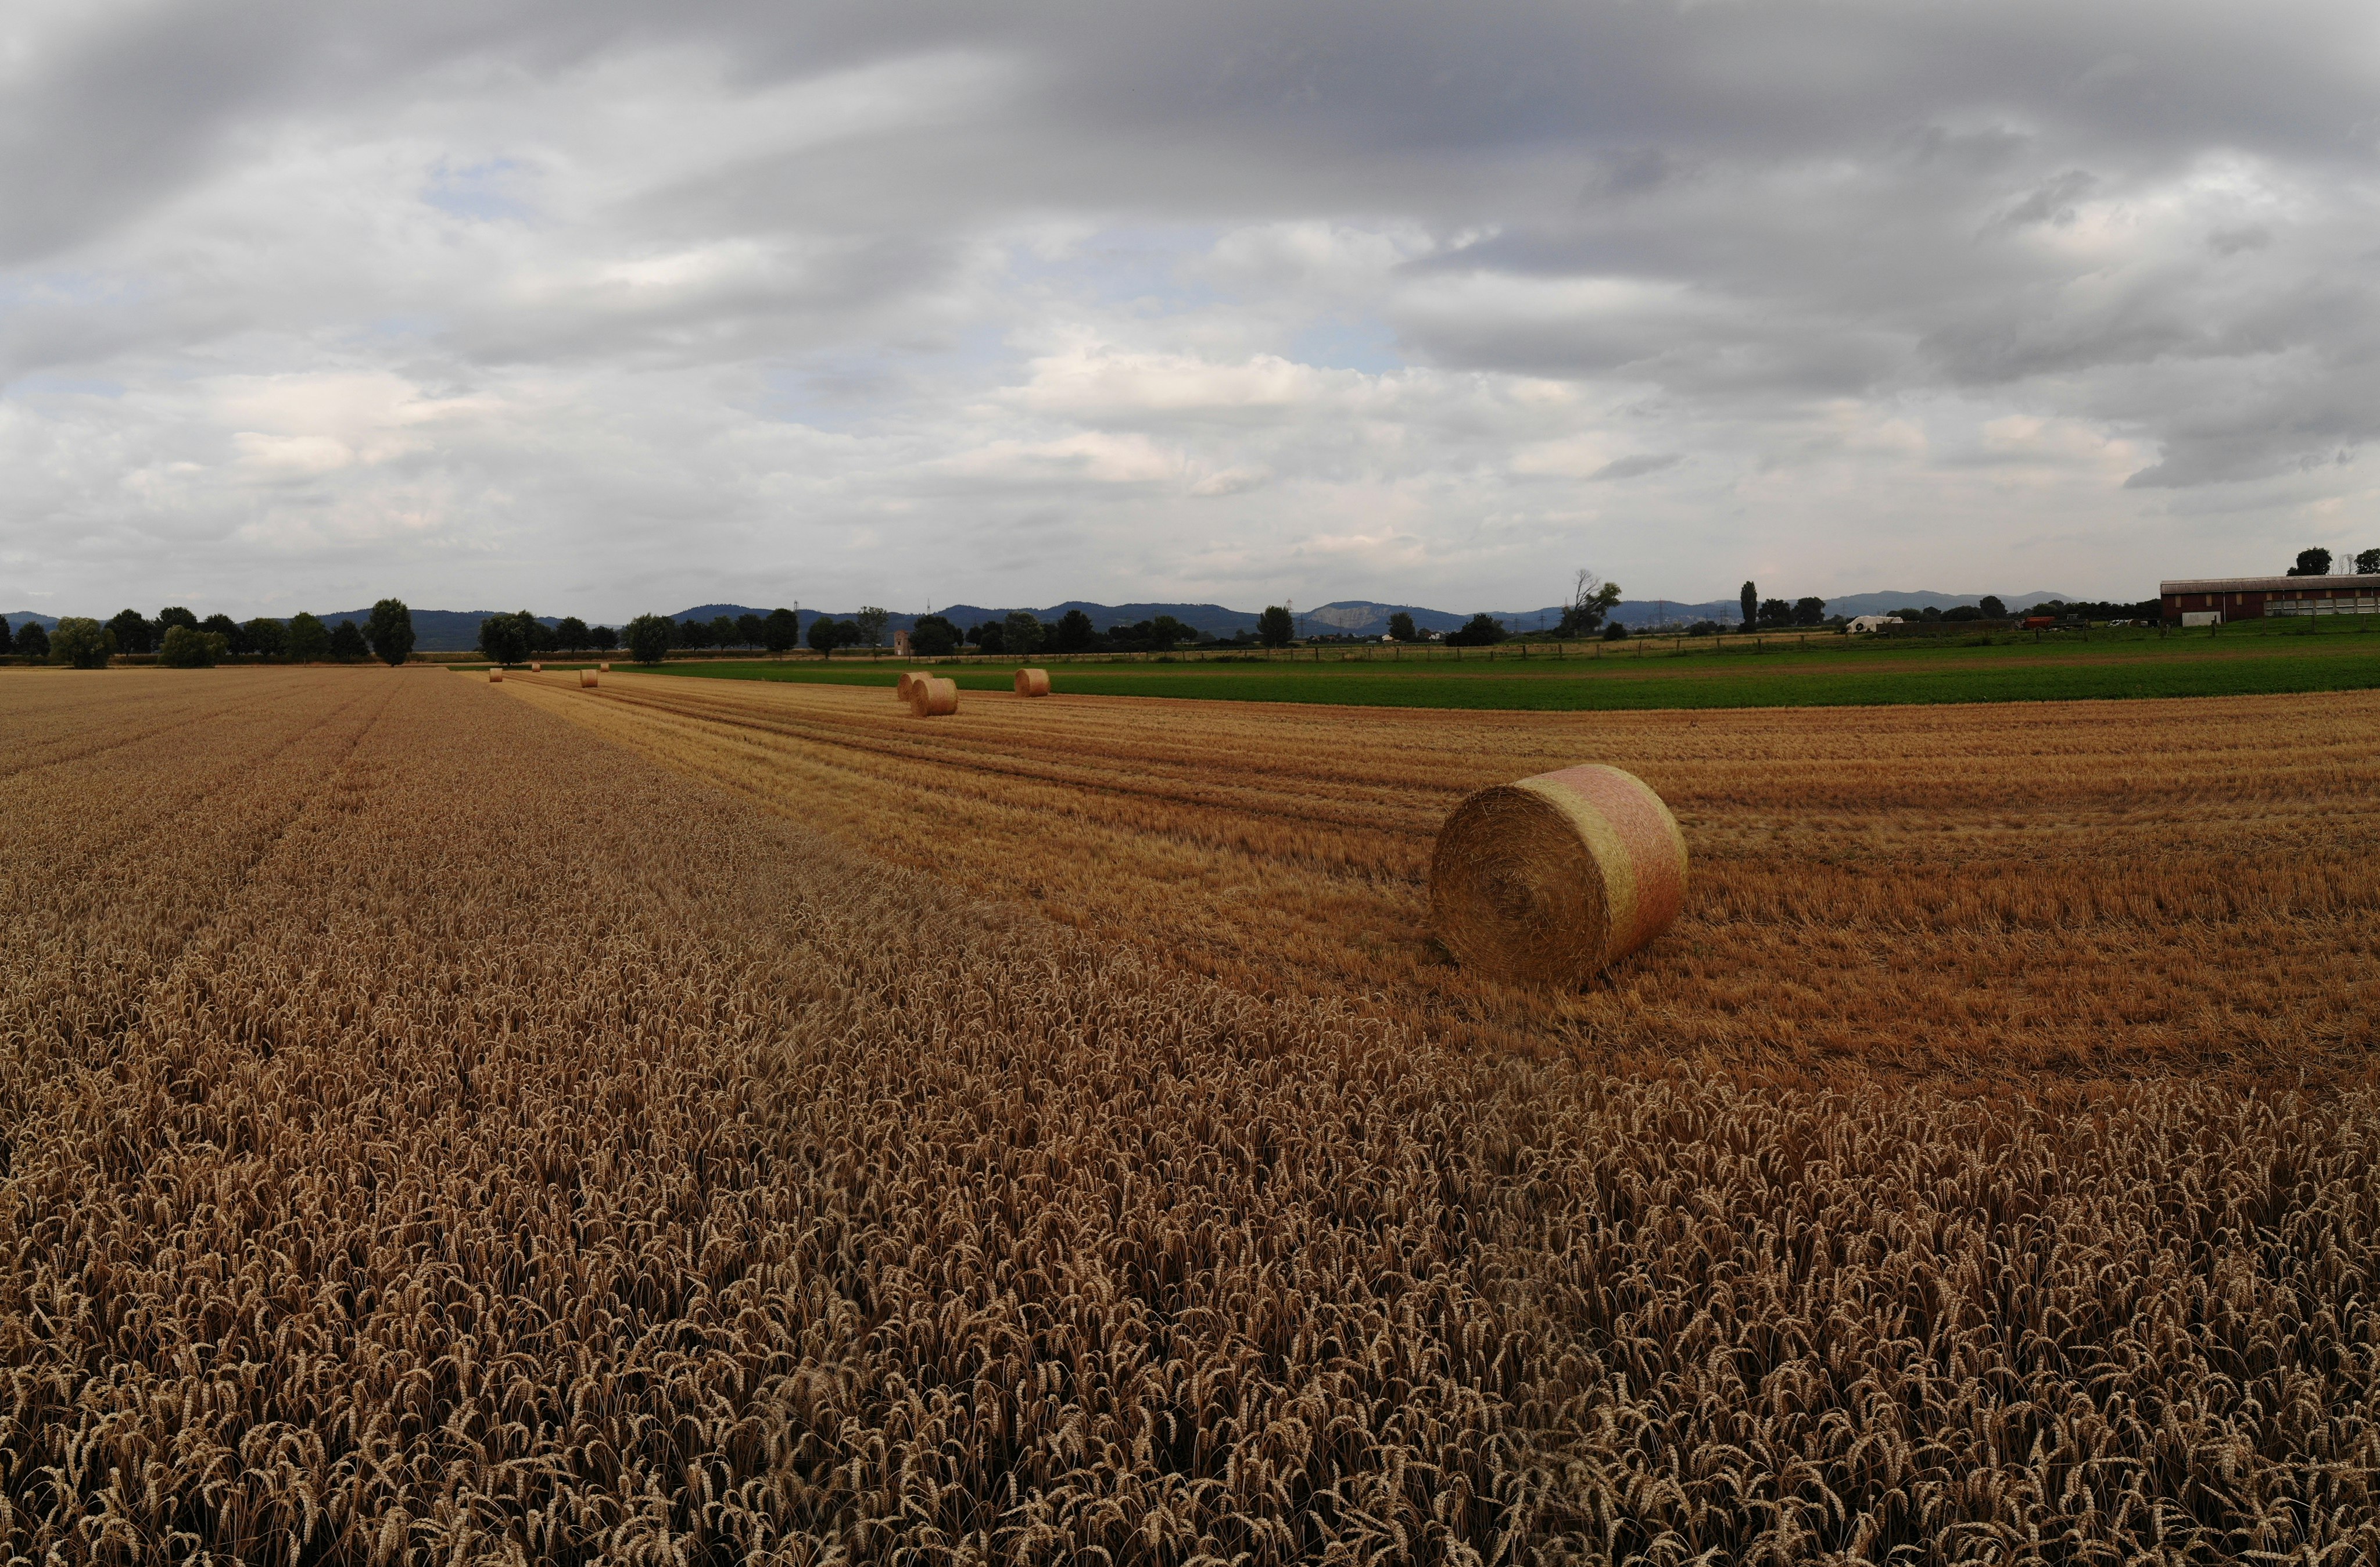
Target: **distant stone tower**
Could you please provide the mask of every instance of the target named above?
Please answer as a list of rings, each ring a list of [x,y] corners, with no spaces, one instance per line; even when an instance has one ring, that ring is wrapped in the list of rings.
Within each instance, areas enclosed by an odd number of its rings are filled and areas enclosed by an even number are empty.
[[[893,635],[893,646],[896,655],[905,657],[912,656],[910,634],[907,630],[896,629]]]

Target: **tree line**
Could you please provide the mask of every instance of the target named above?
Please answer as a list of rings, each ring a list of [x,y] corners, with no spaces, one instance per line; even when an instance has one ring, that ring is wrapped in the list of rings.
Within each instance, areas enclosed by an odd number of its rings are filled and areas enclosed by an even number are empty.
[[[345,617],[334,627],[310,613],[285,620],[261,616],[240,623],[221,613],[201,619],[185,606],[167,606],[150,618],[128,607],[104,622],[87,617],[62,617],[53,632],[31,621],[13,631],[0,620],[0,655],[29,657],[79,668],[103,667],[115,654],[156,655],[159,663],[174,667],[205,667],[233,657],[283,662],[359,662],[375,657],[392,665],[403,663],[416,642],[409,609],[400,599],[378,601],[362,626]]]

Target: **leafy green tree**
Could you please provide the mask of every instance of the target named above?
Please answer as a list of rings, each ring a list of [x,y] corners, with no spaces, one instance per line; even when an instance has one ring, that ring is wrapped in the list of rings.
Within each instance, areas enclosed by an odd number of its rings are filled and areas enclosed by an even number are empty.
[[[108,630],[114,635],[118,650],[130,654],[146,654],[154,651],[156,632],[152,624],[134,610],[128,608],[120,612],[106,623]]]
[[[1996,595],[1985,595],[1979,601],[1978,607],[1984,617],[1996,620],[2007,618],[2008,611],[2004,601]]]
[[[2380,575],[2380,548],[2363,550],[2355,557],[2356,573],[2363,575]]]
[[[1446,642],[1457,646],[1486,646],[1503,641],[1509,634],[1503,624],[1484,612],[1475,614],[1462,627],[1447,636]]]
[[[618,634],[613,627],[607,625],[600,625],[589,629],[589,646],[599,651],[610,651],[618,646]]]
[[[0,656],[9,655],[15,651],[15,638],[13,629],[4,615],[0,617]]]
[[[223,638],[229,653],[233,655],[246,655],[255,650],[247,635],[245,628],[226,614],[218,613],[206,617],[200,625],[199,630]]]
[[[676,639],[678,627],[669,617],[648,613],[633,618],[624,630],[625,646],[635,660],[645,664],[655,665],[662,663]]]
[[[1748,632],[1754,630],[1758,623],[1758,611],[1760,601],[1756,587],[1753,581],[1748,580],[1742,584],[1740,595],[1740,602],[1742,613],[1742,628]]]
[[[1410,613],[1400,611],[1391,614],[1389,623],[1389,635],[1395,640],[1402,643],[1410,643],[1419,641],[1421,638]]]
[[[1760,601],[1757,613],[1757,626],[1766,629],[1780,629],[1792,626],[1791,605],[1782,599],[1767,599]]]
[[[1593,635],[1621,601],[1621,590],[1618,584],[1604,582],[1593,570],[1582,567],[1575,573],[1572,595],[1557,627],[1557,636],[1571,637]]]
[[[363,631],[371,653],[392,666],[402,665],[415,646],[416,635],[408,608],[403,601],[392,597],[375,601]]]
[[[859,634],[859,643],[871,648],[882,645],[886,627],[890,618],[889,612],[879,606],[864,606],[854,615],[852,623]]]
[[[811,647],[830,657],[836,649],[859,645],[860,631],[851,622],[839,622],[821,615],[809,627],[808,638]]]
[[[1985,617],[1979,605],[1956,605],[1943,612],[1942,619],[1947,622],[1958,622],[1961,623],[1978,621]]]
[[[1146,638],[1154,650],[1166,651],[1180,644],[1195,642],[1198,637],[1196,629],[1169,614],[1160,614],[1147,624]]]
[[[759,613],[747,613],[736,617],[735,623],[738,646],[748,648],[765,648],[767,639],[766,620]]]
[[[1006,653],[1013,656],[1028,657],[1041,647],[1045,628],[1030,611],[1012,611],[1003,620],[1003,647]]]
[[[565,616],[552,628],[557,646],[563,650],[572,651],[585,650],[592,646],[590,628],[577,616]]]
[[[1795,626],[1813,627],[1823,626],[1826,620],[1826,600],[1814,596],[1805,596],[1795,601],[1791,612],[1791,622]]]
[[[2333,558],[2330,551],[2316,547],[2301,551],[2296,557],[2296,564],[2285,573],[2289,577],[2321,577],[2330,574]]]
[[[533,613],[525,609],[516,613],[516,618],[520,626],[526,648],[533,655],[550,653],[558,650],[561,644],[554,627],[546,625]]]
[[[676,623],[675,646],[695,650],[705,650],[713,646],[711,623],[697,618],[688,618]]]
[[[252,651],[264,658],[278,659],[285,655],[287,645],[287,629],[280,620],[269,617],[257,617],[244,623],[241,628]]]
[[[1079,608],[1068,610],[1051,630],[1053,650],[1063,653],[1078,653],[1091,650],[1098,641],[1098,632],[1090,616]]]
[[[50,650],[50,638],[47,631],[39,622],[30,621],[18,627],[15,637],[15,647],[18,654],[38,659],[46,658]]]
[[[320,618],[309,613],[302,612],[291,617],[285,628],[285,656],[294,662],[312,662],[323,661],[331,651],[331,634]]]
[[[967,640],[975,644],[980,652],[987,654],[1000,654],[1005,650],[1005,627],[1002,621],[987,621],[971,629],[967,635]]]
[[[476,641],[479,650],[492,663],[509,665],[522,662],[527,656],[528,645],[521,616],[510,613],[496,613],[485,617],[480,624]]]
[[[168,626],[160,647],[159,659],[166,667],[195,668],[211,666],[229,653],[224,639],[219,634],[200,630],[178,623]]]
[[[160,611],[156,620],[162,645],[162,638],[164,631],[174,626],[178,625],[196,630],[200,628],[200,623],[193,612],[183,606],[167,606]]]
[[[801,642],[798,615],[795,611],[781,606],[772,610],[763,622],[759,643],[771,653],[783,653],[796,648]]]
[[[911,645],[914,651],[925,657],[943,657],[955,652],[962,640],[957,626],[946,617],[939,614],[928,614],[919,617],[911,629]]]
[[[103,668],[117,647],[113,633],[97,620],[87,617],[62,617],[50,639],[49,662],[82,669]]]
[[[1621,622],[1613,621],[1604,627],[1601,638],[1607,641],[1619,641],[1626,639],[1630,634],[1628,627]]]
[[[1286,606],[1267,606],[1259,616],[1257,629],[1258,637],[1265,647],[1276,649],[1285,647],[1293,639],[1295,633],[1294,621]]]
[[[344,619],[330,632],[330,653],[334,660],[345,662],[359,662],[369,656],[369,647],[363,633],[351,619]]]
[[[710,645],[722,649],[733,648],[740,644],[738,625],[735,618],[722,613],[713,618],[709,626]]]

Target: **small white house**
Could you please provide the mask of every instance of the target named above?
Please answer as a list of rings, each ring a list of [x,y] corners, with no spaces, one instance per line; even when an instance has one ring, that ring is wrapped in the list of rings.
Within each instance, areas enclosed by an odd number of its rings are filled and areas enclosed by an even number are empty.
[[[1888,626],[1903,624],[1902,617],[1895,615],[1869,614],[1853,617],[1845,627],[1846,633],[1858,634],[1874,633]]]

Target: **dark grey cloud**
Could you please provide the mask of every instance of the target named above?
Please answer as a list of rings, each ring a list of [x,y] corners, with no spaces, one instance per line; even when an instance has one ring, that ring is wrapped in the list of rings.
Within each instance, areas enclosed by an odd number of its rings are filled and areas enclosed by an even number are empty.
[[[18,480],[0,501],[0,597],[212,582],[222,594],[314,598],[395,575],[437,600],[534,598],[558,549],[600,613],[758,579],[812,600],[897,596],[934,576],[985,573],[971,596],[1326,591],[1521,601],[1548,547],[1682,597],[1750,572],[1802,571],[1815,589],[1872,564],[2124,589],[2164,528],[2210,571],[2369,526],[2380,312],[2363,282],[2379,244],[2380,60],[2368,6],[2048,5],[978,6],[533,4],[70,6],[27,0],[0,55],[0,453]],[[2215,559],[2180,498],[2218,492],[2240,560]]]

